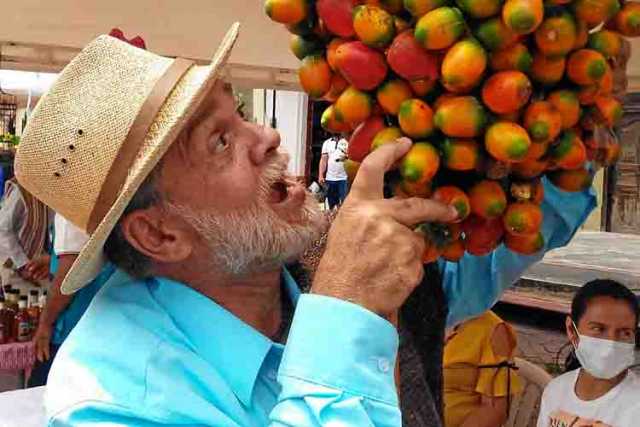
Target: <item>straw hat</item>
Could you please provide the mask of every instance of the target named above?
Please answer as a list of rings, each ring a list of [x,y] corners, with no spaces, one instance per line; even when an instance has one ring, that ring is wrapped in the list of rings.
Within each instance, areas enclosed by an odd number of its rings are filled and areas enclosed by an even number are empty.
[[[51,208],[91,236],[62,284],[63,293],[72,293],[91,281],[101,270],[104,243],[137,190],[168,149],[188,120],[214,85],[237,38],[240,25],[236,23],[230,28],[209,66],[197,66],[190,60],[165,58],[137,48],[110,36],[100,36],[89,44],[61,73],[56,81],[31,114],[16,155],[15,172],[21,185]]]

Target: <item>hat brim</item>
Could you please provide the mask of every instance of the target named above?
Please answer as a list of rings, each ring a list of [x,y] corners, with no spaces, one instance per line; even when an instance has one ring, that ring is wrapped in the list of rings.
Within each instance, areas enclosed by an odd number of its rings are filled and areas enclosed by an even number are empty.
[[[63,294],[72,294],[92,281],[100,272],[104,263],[103,250],[106,241],[139,188],[171,146],[193,114],[215,85],[237,39],[239,32],[239,23],[235,23],[230,28],[208,66],[192,66],[175,87],[157,115],[144,143],[114,204],[97,227],[81,251],[62,283],[61,290]]]

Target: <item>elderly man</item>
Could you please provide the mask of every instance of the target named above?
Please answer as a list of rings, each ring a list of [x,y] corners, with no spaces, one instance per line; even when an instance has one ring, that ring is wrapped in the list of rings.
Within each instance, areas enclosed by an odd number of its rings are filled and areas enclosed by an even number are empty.
[[[425,276],[421,258],[425,243],[411,228],[419,222],[455,220],[455,210],[426,199],[383,199],[383,175],[409,150],[409,140],[385,146],[371,154],[362,165],[348,198],[331,226],[323,255],[306,294],[283,264],[296,258],[326,230],[326,220],[304,189],[285,176],[288,157],[278,151],[279,137],[273,130],[244,121],[237,113],[229,87],[217,78],[238,32],[236,25],[229,32],[210,66],[199,67],[186,60],[162,58],[107,37],[99,37],[68,65],[33,114],[18,152],[17,173],[24,186],[91,236],[61,287],[69,293],[86,283],[101,269],[103,252],[118,268],[60,349],[49,378],[46,406],[51,426],[126,425],[147,427],[169,425],[248,426],[270,425],[439,426],[442,337],[446,318],[451,325],[486,310],[525,268],[541,257],[521,257],[503,248],[486,257],[467,256],[458,264],[431,265]],[[550,248],[565,244],[593,206],[594,198],[587,193],[568,195],[548,185],[543,232]]]

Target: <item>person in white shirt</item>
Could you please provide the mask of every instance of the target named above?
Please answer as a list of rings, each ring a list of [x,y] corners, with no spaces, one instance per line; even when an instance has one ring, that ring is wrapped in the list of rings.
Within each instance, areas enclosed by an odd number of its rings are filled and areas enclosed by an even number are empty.
[[[537,427],[637,427],[640,423],[640,378],[629,369],[634,363],[634,353],[639,311],[638,299],[631,291],[621,284],[611,280],[596,280],[586,284],[577,293],[572,303],[571,317],[566,320],[567,333],[581,367],[557,377],[549,383],[543,395]]]
[[[329,138],[323,143],[322,152],[319,169],[319,181],[321,185],[327,185],[327,197],[330,210],[342,204],[347,194],[348,185],[347,182],[347,174],[344,168],[344,162],[347,154],[348,142],[344,135],[340,138],[336,137]]]

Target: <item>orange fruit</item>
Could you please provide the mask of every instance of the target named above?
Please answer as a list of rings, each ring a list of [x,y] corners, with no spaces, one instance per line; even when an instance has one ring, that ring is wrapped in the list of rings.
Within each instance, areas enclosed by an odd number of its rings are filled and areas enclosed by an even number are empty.
[[[607,63],[605,57],[600,53],[591,49],[581,49],[572,53],[569,57],[567,64],[567,76],[575,83],[582,85],[590,85],[599,82],[605,74],[607,69]]]
[[[486,113],[481,103],[475,97],[467,96],[462,97],[453,97],[443,100],[436,110],[434,117],[434,124],[438,128],[447,136],[463,138],[470,138],[479,135],[483,130],[487,121]]]
[[[416,197],[427,198],[431,197],[432,193],[432,187],[431,182],[411,182],[403,179],[399,181],[394,190],[394,196],[403,198]]]
[[[516,235],[526,235],[539,232],[542,224],[543,216],[541,207],[531,202],[515,202],[508,206],[503,218],[505,228],[508,233]]]
[[[349,182],[353,182],[360,166],[360,163],[350,159],[345,159],[344,162],[344,167],[345,171],[347,174]]]
[[[353,19],[353,24],[356,35],[362,42],[369,46],[377,48],[383,48],[390,44],[395,34],[395,23],[392,15],[382,8],[371,5],[361,5],[354,8]]]
[[[453,262],[457,262],[464,256],[465,252],[465,246],[462,240],[459,239],[446,243],[442,249],[442,253],[441,255],[446,261]]]
[[[491,54],[491,65],[492,69],[497,71],[512,70],[517,70],[527,74],[531,67],[533,60],[532,56],[525,45],[521,43],[517,43],[505,49],[496,51]]]
[[[459,9],[448,7],[441,7],[427,13],[419,19],[416,25],[414,34],[416,39],[425,49],[438,50],[446,48],[452,45],[464,33],[466,26],[464,18]]]
[[[473,215],[462,223],[463,230],[465,234],[465,238],[464,242],[466,251],[475,256],[483,256],[488,254],[498,247],[502,240],[504,233],[504,228],[501,218],[486,219]]]
[[[614,16],[620,9],[620,5],[618,0],[574,0],[572,4],[573,11],[577,19],[584,21],[590,28],[594,27]]]
[[[578,94],[579,101],[581,105],[590,105],[595,104],[597,98],[603,96],[608,96],[612,93],[613,87],[613,72],[608,64],[607,66],[607,70],[601,81],[593,85],[586,86],[582,86],[579,91]]]
[[[441,145],[443,165],[449,169],[459,171],[471,171],[477,168],[481,159],[480,148],[478,144],[473,140],[469,140],[446,138]]]
[[[485,105],[492,111],[499,114],[506,114],[514,112],[518,110],[528,102],[532,92],[532,86],[530,81],[526,75],[519,71],[509,70],[499,72],[492,75],[485,83],[482,89],[482,98]]]
[[[400,172],[405,181],[424,183],[430,181],[437,172],[440,165],[440,158],[438,153],[434,146],[427,142],[416,142],[406,155],[402,159],[400,163]]]
[[[388,12],[392,14],[397,14],[403,11],[403,0],[365,0],[365,4],[372,5],[380,7],[384,9]]]
[[[434,131],[433,116],[433,110],[424,101],[417,99],[408,99],[401,104],[398,114],[398,121],[403,133],[412,138],[423,138],[429,136]]]
[[[559,111],[562,116],[563,129],[568,129],[573,127],[578,123],[581,112],[579,101],[576,93],[570,90],[566,90],[556,90],[549,95],[547,100]]]
[[[507,204],[506,194],[501,186],[496,181],[484,180],[473,186],[469,192],[470,205],[472,213],[486,219],[492,219],[500,217],[506,208]]]
[[[377,99],[379,104],[387,114],[397,115],[401,104],[412,97],[412,92],[411,88],[407,82],[401,79],[393,79],[382,84],[377,91]]]
[[[546,57],[538,51],[534,56],[530,74],[532,79],[545,85],[553,85],[559,82],[562,78],[564,74],[566,65],[566,58],[562,56],[554,57],[555,58]]]
[[[335,102],[338,98],[346,89],[349,85],[349,84],[340,73],[334,73],[331,79],[331,85],[329,91],[324,95],[323,99],[330,102]]]
[[[633,1],[626,1],[620,11],[614,16],[614,22],[616,30],[628,37],[636,37],[640,36],[640,3]]]
[[[311,55],[304,58],[298,71],[299,80],[303,89],[311,98],[318,99],[320,98],[330,90],[331,86],[332,72],[327,62],[322,55],[315,54],[317,55]]]
[[[323,113],[321,117],[321,126],[326,130],[333,133],[344,133],[349,132],[353,129],[349,124],[343,121],[338,119],[335,114],[335,109],[333,105],[330,105]]]
[[[505,24],[517,34],[523,35],[533,33],[542,22],[544,14],[543,0],[507,0],[504,5],[502,12],[502,17]]]
[[[404,8],[411,13],[414,17],[419,18],[431,11],[440,7],[444,6],[447,2],[443,0],[404,0]]]
[[[507,232],[505,236],[505,245],[512,251],[522,255],[534,255],[543,249],[545,245],[545,239],[541,232],[539,232],[527,235],[517,235]]]
[[[577,50],[583,48],[587,45],[588,41],[589,31],[588,25],[583,21],[579,19],[576,19],[576,40],[572,50]]]
[[[404,136],[398,127],[388,127],[378,132],[373,139],[371,146],[371,151],[376,149],[385,144],[396,143],[398,139]]]
[[[534,142],[545,142],[554,140],[560,133],[562,129],[562,116],[558,110],[549,101],[533,101],[526,109],[524,116],[524,126]]]
[[[554,185],[563,190],[569,192],[579,192],[587,189],[592,185],[593,178],[590,172],[582,168],[581,169],[571,170],[561,170],[555,171],[549,174],[549,178]]]
[[[474,19],[481,19],[490,17],[496,15],[500,12],[502,5],[502,0],[456,0],[456,3],[463,12]]]
[[[454,44],[447,52],[442,63],[441,72],[441,80],[444,87],[449,91],[455,93],[465,93],[469,91],[479,83],[487,66],[487,56],[481,45],[474,39],[468,38]]]
[[[355,126],[365,120],[372,114],[373,102],[370,96],[365,92],[359,90],[352,86],[350,86],[341,94],[335,104],[335,112],[336,118],[353,126]]]
[[[537,177],[541,175],[547,170],[548,166],[548,161],[544,159],[527,158],[523,161],[515,164],[512,167],[512,173],[517,176],[524,179],[531,179]],[[546,144],[532,144],[532,147],[540,146],[544,146]]]
[[[505,25],[500,17],[495,17],[482,22],[475,31],[475,35],[488,50],[493,51],[505,49],[510,46],[516,43],[518,39],[518,35]]]
[[[280,23],[289,25],[296,24],[305,19],[308,13],[308,3],[304,0],[267,0],[265,3],[265,13],[274,21]]]
[[[617,33],[604,29],[590,35],[588,41],[588,47],[601,53],[606,58],[610,58],[618,56],[622,48],[622,37]]]
[[[418,80],[414,80],[409,82],[411,88],[416,96],[420,97],[424,97],[430,93],[436,88],[437,80],[433,79],[420,79]]]
[[[496,122],[487,129],[485,136],[485,147],[492,157],[504,163],[515,163],[524,160],[528,153],[531,142],[530,138],[526,130],[516,123],[510,122]]]
[[[573,130],[566,130],[559,139],[556,145],[550,148],[550,157],[559,168],[567,170],[573,170],[583,167],[587,159],[586,147],[582,141]]]
[[[327,51],[326,55],[327,57],[327,61],[332,70],[336,71],[338,70],[337,65],[337,51],[339,47],[343,44],[348,42],[349,40],[338,38],[333,38],[327,46]]]
[[[571,14],[565,12],[546,17],[535,33],[535,38],[536,44],[539,50],[543,55],[552,57],[557,56],[564,56],[572,50],[576,42],[577,34],[577,27],[574,19]]]
[[[623,115],[623,111],[622,104],[615,98],[611,96],[604,96],[596,98],[595,105],[597,110],[599,114],[604,120],[607,126],[611,128],[616,126],[619,122]]]
[[[305,57],[318,52],[322,49],[321,45],[317,40],[297,35],[292,35],[290,43],[290,49],[298,59],[303,60]]]
[[[445,186],[437,188],[433,195],[433,199],[440,202],[454,207],[459,214],[454,222],[460,222],[467,218],[471,211],[469,198],[464,191],[457,187],[453,186]]]

